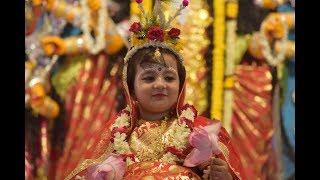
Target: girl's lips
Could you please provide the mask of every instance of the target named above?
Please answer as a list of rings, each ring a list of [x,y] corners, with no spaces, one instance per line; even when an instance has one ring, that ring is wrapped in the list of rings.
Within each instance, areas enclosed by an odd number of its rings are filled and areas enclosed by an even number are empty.
[[[166,94],[158,93],[159,94],[154,94],[151,96],[156,97],[163,97],[168,96]]]

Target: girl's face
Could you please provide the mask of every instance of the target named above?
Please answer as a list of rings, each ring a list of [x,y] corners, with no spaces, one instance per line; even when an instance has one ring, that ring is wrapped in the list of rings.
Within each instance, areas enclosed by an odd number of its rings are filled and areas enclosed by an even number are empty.
[[[139,107],[142,112],[155,113],[163,113],[169,110],[177,101],[179,93],[179,78],[177,64],[175,57],[171,54],[163,53],[163,57],[167,67],[163,65],[155,63],[150,63],[146,64],[142,68],[139,63],[136,68],[136,71],[134,83],[134,95],[138,103]]]

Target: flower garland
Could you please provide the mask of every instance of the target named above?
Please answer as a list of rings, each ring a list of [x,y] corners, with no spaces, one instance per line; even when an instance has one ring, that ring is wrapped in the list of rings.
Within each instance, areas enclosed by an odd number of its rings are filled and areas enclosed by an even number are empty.
[[[270,9],[274,9],[280,5],[286,2],[285,0],[254,0],[254,4],[259,7]]]
[[[283,37],[281,38],[280,43],[280,52],[278,53],[274,56],[271,51],[271,48],[267,39],[265,32],[261,31],[260,30],[261,38],[261,44],[262,44],[264,48],[262,51],[263,56],[264,56],[268,63],[272,66],[276,66],[282,62],[284,59],[285,61],[287,47],[288,35],[288,29],[284,21],[285,21],[282,17],[281,21],[283,25],[284,31],[285,32]]]
[[[90,15],[90,10],[87,4],[87,0],[80,0],[83,13],[81,27],[82,30],[84,35],[84,40],[86,47],[91,54],[96,54],[105,48],[106,44],[105,39],[106,25],[107,13],[106,1],[105,0],[101,0],[101,6],[99,10],[98,11],[97,29],[96,34],[97,32],[96,39],[96,43],[94,43],[94,41],[91,35],[91,33],[89,29]]]
[[[183,161],[179,158],[184,157],[183,152],[187,146],[188,142],[188,138],[190,134],[193,127],[193,121],[197,115],[197,111],[193,106],[186,104],[181,110],[181,114],[177,121],[173,122],[170,129],[163,135],[162,139],[166,147],[166,153],[158,161],[172,163],[179,162]],[[129,135],[130,131],[130,112],[127,107],[126,109],[122,110],[112,126],[110,130],[112,135],[111,142],[113,143],[114,153],[122,155],[126,161],[127,165],[129,165],[135,162],[141,162],[133,153],[130,149],[129,143],[128,143],[127,139]]]
[[[186,70],[188,74],[186,78],[186,82],[188,82],[188,87],[186,90],[185,102],[192,102],[200,114],[207,110],[208,106],[208,97],[210,96],[207,91],[208,78],[207,77],[208,69],[206,66],[203,50],[208,48],[211,38],[205,33],[205,29],[212,24],[212,19],[209,15],[209,10],[208,3],[203,0],[198,1],[194,1],[189,5],[188,10],[183,13],[185,21],[179,23],[179,27],[183,33],[182,34],[181,39],[183,40],[183,44],[184,48],[182,53],[185,64]]]
[[[47,2],[46,0],[45,6],[47,10],[52,12],[55,16],[64,18],[62,19],[65,20],[66,20],[76,26],[80,26],[81,10],[78,6],[78,2],[74,2],[71,4],[64,1],[52,0],[48,0]]]
[[[224,76],[225,74],[224,89],[225,87],[224,96],[223,118],[223,122],[224,126],[228,132],[231,132],[231,125],[232,111],[233,93],[232,86],[233,88],[234,78],[235,59],[236,43],[236,38],[237,38],[236,34],[237,24],[238,4],[237,0],[229,0],[227,3],[226,13],[228,19],[226,24],[227,28],[226,41],[226,64],[225,71]]]
[[[214,48],[212,54],[213,54],[212,67],[212,83],[211,106],[211,118],[213,118],[221,120],[222,118],[223,95],[223,90],[224,68],[224,61],[225,39],[225,1],[223,0],[216,0],[213,2],[214,18],[213,23],[214,35],[213,44]]]

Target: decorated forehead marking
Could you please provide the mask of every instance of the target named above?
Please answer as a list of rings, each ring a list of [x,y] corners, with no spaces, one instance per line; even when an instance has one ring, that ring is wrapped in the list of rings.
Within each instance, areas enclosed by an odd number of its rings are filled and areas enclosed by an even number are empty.
[[[162,54],[160,52],[159,48],[157,47],[154,53],[154,55],[155,59],[159,62],[161,62]]]
[[[173,73],[177,75],[178,75],[178,74],[177,70],[173,67],[172,66],[164,67],[164,66],[159,64],[155,64],[153,67],[149,67],[145,68],[141,71],[138,74],[137,72],[137,76],[140,76],[147,71],[149,71],[156,74],[157,75],[161,75],[163,72],[168,71]],[[163,67],[158,67],[161,66]]]

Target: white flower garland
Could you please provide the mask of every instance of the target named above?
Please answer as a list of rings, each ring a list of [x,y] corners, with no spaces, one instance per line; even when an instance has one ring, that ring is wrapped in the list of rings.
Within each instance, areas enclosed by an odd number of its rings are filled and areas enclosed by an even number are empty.
[[[96,54],[105,48],[106,44],[105,38],[106,26],[107,13],[106,0],[101,0],[101,6],[99,10],[98,11],[98,18],[96,36],[96,42],[94,45],[94,41],[91,35],[91,33],[89,29],[90,15],[90,10],[87,4],[87,0],[81,0],[81,5],[83,13],[82,12],[83,15],[81,19],[82,20],[81,27],[82,30],[84,35],[84,39],[86,47],[91,54]]]
[[[172,123],[172,127],[163,135],[163,139],[164,143],[167,147],[174,147],[180,150],[184,149],[188,143],[188,138],[191,131],[189,127],[183,121],[180,125],[179,120]],[[127,134],[123,133],[116,132],[114,135],[114,139],[113,146],[116,153],[121,154],[132,154],[127,140]],[[111,130],[115,128],[123,128],[121,127],[128,128],[130,125],[130,116],[126,113],[121,113],[119,117],[115,121],[113,125]],[[172,163],[182,161],[178,157],[170,152],[168,152],[162,156],[159,160],[161,162],[165,162]],[[186,108],[188,109],[183,110],[179,118],[184,117],[193,122],[195,118],[195,115],[191,108]],[[135,162],[141,162],[137,157],[134,157],[134,162],[129,156],[126,159],[127,166]]]
[[[190,120],[192,120],[192,123],[193,121],[195,117],[194,118],[195,115],[191,109],[190,108],[186,108],[188,109],[182,111],[180,117],[184,117]]]
[[[125,133],[121,133],[121,135],[119,132],[115,133],[114,141],[113,146],[114,144],[114,150],[116,150],[116,152],[120,154],[129,153],[131,152],[130,149],[128,142],[126,141],[126,137],[127,137]]]
[[[279,53],[274,56],[273,55],[271,51],[271,48],[268,41],[266,36],[264,32],[260,31],[261,37],[261,42],[264,48],[262,51],[263,56],[265,57],[267,62],[272,66],[276,66],[282,62],[284,59],[285,61],[287,47],[288,33],[288,29],[285,23],[284,24],[284,20],[282,20],[285,31],[284,37],[280,40],[280,45],[281,49]]]
[[[128,114],[124,113],[122,113],[115,121],[115,122],[112,126],[112,128],[117,127],[124,127],[129,126],[129,120],[128,122],[129,117]]]
[[[188,137],[191,131],[185,124],[180,124],[176,121],[172,123],[172,128],[169,129],[163,136],[163,140],[165,145],[169,147],[171,146],[175,146],[178,150],[181,150],[185,148],[188,142]]]
[[[164,154],[162,158],[158,160],[161,162],[164,162],[173,164],[178,161],[180,161],[180,159],[175,155],[170,152],[166,152],[168,153]]]

